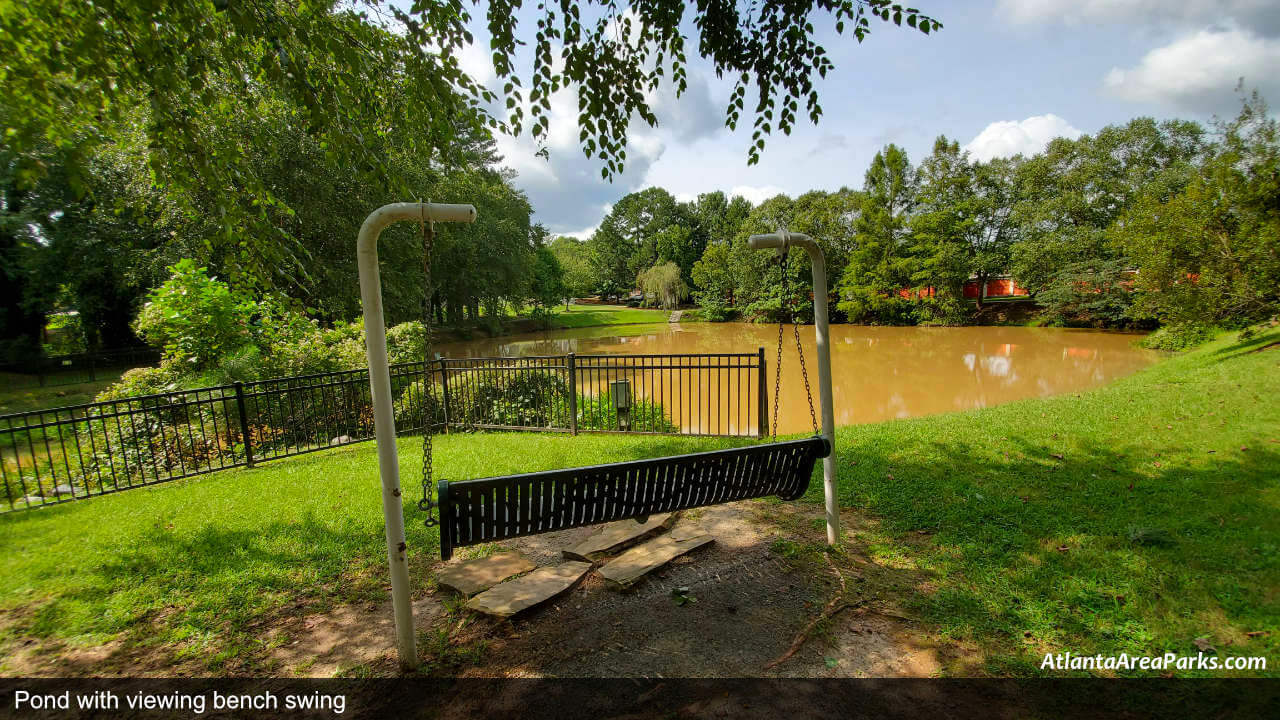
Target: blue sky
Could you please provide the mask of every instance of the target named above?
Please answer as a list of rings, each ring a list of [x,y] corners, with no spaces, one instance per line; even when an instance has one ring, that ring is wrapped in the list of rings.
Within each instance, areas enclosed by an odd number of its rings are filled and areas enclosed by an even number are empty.
[[[803,121],[790,136],[773,135],[758,166],[746,166],[750,120],[731,132],[723,126],[723,113],[731,85],[715,78],[709,64],[693,56],[697,41],[690,41],[689,91],[677,101],[668,91],[653,98],[661,124],[654,130],[638,124],[632,132],[626,172],[609,183],[601,180],[597,162],[585,159],[577,146],[576,101],[570,90],[554,97],[548,161],[535,156],[536,144],[528,137],[499,139],[505,164],[518,172],[515,184],[529,194],[537,220],[558,234],[588,235],[615,201],[630,192],[657,184],[684,200],[713,189],[736,193],[756,202],[777,193],[861,186],[864,171],[875,152],[889,141],[905,147],[914,162],[927,154],[939,133],[958,140],[978,157],[1037,151],[1053,136],[1086,134],[1140,115],[1201,120],[1234,115],[1240,99],[1233,89],[1241,76],[1274,104],[1280,103],[1280,3],[1249,0],[983,0],[967,2],[921,0],[911,3],[944,23],[944,30],[929,36],[874,21],[873,33],[862,44],[830,34],[820,39],[837,67],[819,84],[824,114],[818,127]],[[463,55],[464,66],[475,78],[497,89],[487,62],[482,16],[474,26],[479,46]]]

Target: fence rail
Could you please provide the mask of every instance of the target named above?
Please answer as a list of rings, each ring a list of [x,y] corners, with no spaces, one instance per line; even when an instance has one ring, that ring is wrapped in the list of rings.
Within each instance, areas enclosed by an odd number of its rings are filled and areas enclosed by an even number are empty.
[[[0,416],[0,513],[54,504],[373,439],[374,429],[367,370],[352,370],[187,390]],[[765,361],[762,348],[757,353],[662,355],[589,355],[440,359],[433,362],[392,365],[392,388],[398,434],[479,429],[536,431],[657,433],[695,435],[761,435],[766,432]]]

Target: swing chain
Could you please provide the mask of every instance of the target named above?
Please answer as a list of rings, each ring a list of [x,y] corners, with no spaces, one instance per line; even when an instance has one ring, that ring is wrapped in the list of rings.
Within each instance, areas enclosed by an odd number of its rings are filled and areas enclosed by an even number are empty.
[[[431,263],[434,235],[433,225],[420,218],[420,230],[423,257],[422,262],[425,279],[423,309],[423,322],[425,335],[424,354],[426,369],[425,379],[421,392],[422,436],[422,499],[417,503],[419,510],[427,514],[424,525],[429,528],[438,525],[438,520],[434,511],[437,506],[434,496],[433,479],[433,468],[432,419],[426,400],[433,387],[433,360],[430,353],[434,316],[432,302],[434,289],[432,280]]]
[[[781,274],[782,307],[779,312],[777,351],[777,361],[775,365],[775,393],[773,413],[773,440],[777,440],[777,434],[781,379],[782,349],[784,334],[784,320],[783,310],[790,309],[791,319],[798,358],[802,374],[812,426],[815,435],[821,435],[818,426],[812,392],[803,349],[799,333],[799,327],[796,316],[794,296],[788,284],[788,264],[789,248],[785,246],[779,251],[778,262]]]

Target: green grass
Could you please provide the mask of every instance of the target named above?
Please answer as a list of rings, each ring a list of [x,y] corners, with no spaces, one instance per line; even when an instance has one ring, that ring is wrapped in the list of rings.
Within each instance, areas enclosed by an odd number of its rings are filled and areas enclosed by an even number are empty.
[[[1272,330],[1242,344],[1230,336],[1098,390],[977,411],[840,429],[836,440],[842,503],[874,518],[849,533],[883,567],[901,571],[910,590],[898,602],[941,637],[970,650],[950,671],[1034,675],[1044,652],[1157,654],[1166,651],[1195,654],[1194,639],[1207,636],[1220,654],[1263,655],[1280,662],[1280,349],[1280,331]],[[253,671],[268,631],[278,619],[340,603],[384,600],[385,560],[374,447],[369,443],[0,518],[0,657],[29,638],[55,652],[62,645],[94,645],[113,639],[218,672]],[[658,437],[493,434],[441,436],[436,441],[438,476],[464,478],[686,452],[728,444],[723,440]],[[414,592],[427,593],[438,540],[414,508],[417,442],[400,444]],[[817,482],[807,499],[821,501]]]
[[[90,403],[99,392],[118,380],[122,371],[104,373],[93,382],[55,386],[27,386],[28,378],[21,378],[23,386],[17,387],[17,381],[10,381],[11,376],[0,374],[0,415],[43,409]]]
[[[1273,330],[1242,344],[1232,334],[1196,351],[1089,393],[1014,403],[992,409],[843,429],[838,435],[841,504],[865,509],[885,522],[866,537],[883,560],[913,568],[928,582],[908,600],[915,612],[947,638],[979,646],[983,670],[995,673],[1035,673],[1045,652],[1158,654],[1167,651],[1195,655],[1194,639],[1207,636],[1220,654],[1269,656],[1271,664],[1280,661],[1280,391],[1280,332]]]
[[[633,308],[622,306],[600,305],[571,305],[567,311],[561,306],[558,311],[550,320],[550,329],[573,328],[606,325],[656,323],[668,321],[669,311],[664,310]]]
[[[277,612],[295,615],[340,603],[384,601],[385,554],[374,444],[368,443],[263,465],[252,470],[230,471],[0,518],[0,658],[22,637],[89,647],[119,637],[129,646],[160,647],[176,661],[190,660],[215,672],[249,671]],[[603,458],[635,458],[707,449],[709,443],[691,438],[488,434],[437,436],[435,466],[439,477],[462,478],[594,463]],[[438,536],[424,527],[416,503],[415,468],[421,467],[416,438],[399,444],[415,593],[426,593],[432,581],[426,568],[438,555]],[[0,660],[0,673],[10,672]]]

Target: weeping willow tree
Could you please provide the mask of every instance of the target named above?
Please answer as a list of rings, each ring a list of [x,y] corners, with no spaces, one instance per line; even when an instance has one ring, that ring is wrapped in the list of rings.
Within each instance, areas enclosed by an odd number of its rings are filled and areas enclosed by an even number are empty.
[[[652,297],[665,309],[671,309],[675,307],[683,300],[689,298],[689,288],[683,279],[680,267],[673,262],[668,261],[640,273],[637,278],[637,283],[647,299]]]

